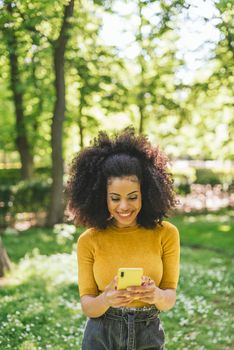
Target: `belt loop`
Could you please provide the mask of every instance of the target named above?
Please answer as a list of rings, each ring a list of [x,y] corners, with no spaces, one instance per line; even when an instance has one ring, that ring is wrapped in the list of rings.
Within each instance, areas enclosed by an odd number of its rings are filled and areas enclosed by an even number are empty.
[[[146,320],[146,327],[148,327],[150,323],[151,320],[148,318]]]
[[[128,333],[127,346],[127,350],[134,350],[135,348],[135,325],[134,318],[135,320],[135,315],[134,313],[132,314],[128,314]]]

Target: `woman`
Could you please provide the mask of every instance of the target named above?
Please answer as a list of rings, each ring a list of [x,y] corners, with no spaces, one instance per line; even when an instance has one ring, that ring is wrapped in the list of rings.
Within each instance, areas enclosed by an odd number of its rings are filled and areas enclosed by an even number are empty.
[[[73,161],[68,187],[69,202],[68,207],[73,216],[75,222],[89,228],[79,236],[77,248],[78,264],[78,280],[82,310],[88,318],[85,328],[82,346],[82,350],[131,350],[164,349],[164,332],[158,316],[161,311],[169,310],[174,306],[176,299],[176,291],[179,275],[179,233],[175,226],[163,220],[169,210],[176,205],[175,195],[173,191],[171,175],[166,170],[167,158],[160,152],[158,148],[154,148],[145,136],[136,136],[134,128],[130,127],[111,138],[104,132],[99,132],[98,138],[94,140],[93,145],[82,150]],[[126,289],[117,290],[117,272],[119,267],[140,267],[144,269],[141,286],[132,286]]]

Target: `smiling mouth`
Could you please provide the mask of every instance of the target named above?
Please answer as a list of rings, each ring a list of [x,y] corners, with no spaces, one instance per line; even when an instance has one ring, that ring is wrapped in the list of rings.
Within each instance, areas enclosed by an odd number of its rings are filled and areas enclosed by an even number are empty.
[[[129,218],[131,216],[133,212],[123,213],[118,213],[117,211],[118,216],[122,218]]]

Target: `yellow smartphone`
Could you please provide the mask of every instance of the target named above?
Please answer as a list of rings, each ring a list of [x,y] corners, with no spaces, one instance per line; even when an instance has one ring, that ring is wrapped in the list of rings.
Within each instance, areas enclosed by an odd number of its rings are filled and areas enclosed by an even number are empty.
[[[140,286],[142,282],[141,278],[143,275],[143,268],[119,268],[118,271],[118,277],[117,290],[124,289],[131,286]]]

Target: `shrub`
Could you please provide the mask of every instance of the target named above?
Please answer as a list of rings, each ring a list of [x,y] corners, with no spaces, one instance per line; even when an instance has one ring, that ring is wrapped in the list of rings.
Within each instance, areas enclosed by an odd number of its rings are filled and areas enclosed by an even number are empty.
[[[0,169],[0,186],[6,186],[16,184],[19,180],[20,182],[20,169]]]
[[[191,184],[194,182],[195,178],[195,169],[193,168],[187,167],[187,168],[179,170],[180,169],[175,170],[173,173],[175,188],[176,192],[181,195],[185,195],[190,193],[191,191]]]
[[[5,185],[14,185],[21,181],[21,176],[20,169],[12,168],[10,169],[0,169],[0,186]],[[37,167],[39,168],[35,168],[33,178],[37,179],[41,178],[46,179],[50,177],[51,175],[51,168],[47,167]]]
[[[36,179],[34,180],[27,180],[21,181],[16,185],[12,186],[13,200],[13,209],[14,213],[23,212],[36,212],[41,210],[46,211],[48,207],[49,201],[49,195],[51,184],[51,179],[43,180]]]
[[[223,186],[225,190],[227,190],[233,182],[234,178],[234,171],[229,169],[218,170],[214,169],[204,168],[197,168],[196,171],[196,179],[195,183],[200,184],[209,184],[213,186],[219,184]]]
[[[30,212],[47,211],[49,203],[49,196],[51,185],[51,179],[42,180],[37,179],[31,180],[19,181],[17,185],[12,186],[8,185],[0,186],[0,199],[1,197],[0,206],[0,222],[1,226],[4,226],[5,220],[6,215],[8,214],[13,218],[17,213],[26,212]]]
[[[7,186],[5,185],[0,187],[0,226],[4,226],[5,218],[5,217],[10,211],[12,207],[13,203],[13,195],[10,186]]]

